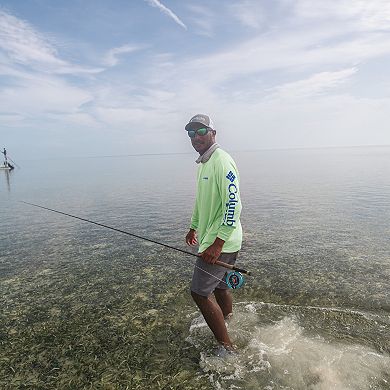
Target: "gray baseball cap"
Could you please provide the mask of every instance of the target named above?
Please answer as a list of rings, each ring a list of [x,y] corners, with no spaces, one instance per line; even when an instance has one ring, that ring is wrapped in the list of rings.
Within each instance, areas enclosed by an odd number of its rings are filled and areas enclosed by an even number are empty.
[[[210,128],[214,130],[214,124],[210,117],[208,115],[204,114],[197,114],[191,118],[189,122],[185,127],[185,131],[192,130],[198,127],[199,124],[203,125]]]

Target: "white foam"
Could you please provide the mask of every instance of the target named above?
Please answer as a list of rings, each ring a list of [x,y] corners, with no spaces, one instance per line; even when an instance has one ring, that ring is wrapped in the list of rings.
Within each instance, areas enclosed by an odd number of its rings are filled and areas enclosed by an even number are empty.
[[[337,390],[380,388],[387,385],[386,376],[390,371],[390,355],[382,354],[366,346],[357,344],[335,343],[315,334],[306,332],[293,315],[289,314],[280,320],[269,324],[261,324],[259,318],[262,304],[250,304],[235,307],[235,314],[230,323],[229,331],[233,339],[239,343],[239,355],[230,355],[223,359],[213,356],[212,351],[203,347],[213,340],[212,335],[207,326],[199,326],[201,320],[197,318],[195,323],[191,324],[190,337],[203,341],[195,344],[203,345],[200,355],[200,366],[216,389],[284,389]]]
[[[245,309],[249,311],[249,312],[256,313],[257,309],[255,305],[256,304],[250,303],[252,304],[247,304],[245,307]]]
[[[190,331],[191,334],[195,329],[207,327],[207,324],[204,319],[203,316],[199,316],[192,320],[189,331]]]

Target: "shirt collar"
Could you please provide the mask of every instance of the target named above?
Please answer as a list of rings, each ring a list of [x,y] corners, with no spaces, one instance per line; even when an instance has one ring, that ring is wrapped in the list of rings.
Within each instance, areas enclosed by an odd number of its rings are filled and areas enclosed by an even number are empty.
[[[205,163],[209,160],[211,156],[218,147],[219,149],[220,145],[218,143],[214,143],[201,155],[200,155],[196,161],[197,164],[201,163]]]

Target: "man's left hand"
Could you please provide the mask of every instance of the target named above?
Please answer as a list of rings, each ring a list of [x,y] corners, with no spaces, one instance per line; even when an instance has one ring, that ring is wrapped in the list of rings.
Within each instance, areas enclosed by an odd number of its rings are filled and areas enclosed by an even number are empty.
[[[200,255],[204,261],[210,264],[215,264],[215,263],[218,259],[222,251],[224,240],[221,239],[217,237],[212,245],[209,247],[203,252]]]

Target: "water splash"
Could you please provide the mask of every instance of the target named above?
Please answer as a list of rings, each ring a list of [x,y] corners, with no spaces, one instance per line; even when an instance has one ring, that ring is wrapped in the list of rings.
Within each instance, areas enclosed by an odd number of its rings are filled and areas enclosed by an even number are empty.
[[[322,334],[322,329],[318,328],[316,332],[306,329],[298,315],[291,313],[291,309],[286,305],[271,305],[262,303],[236,304],[234,317],[228,324],[229,331],[239,348],[239,355],[230,355],[223,359],[214,356],[209,346],[212,342],[212,336],[201,316],[194,318],[190,328],[190,334],[187,340],[200,350],[200,366],[203,372],[202,376],[206,376],[215,389],[309,389],[313,390],[378,389],[390,389],[390,356],[385,353],[380,353],[368,345],[356,343],[356,340],[346,340],[342,342]],[[330,321],[326,314],[343,311],[340,309],[317,308],[312,307],[312,311],[322,311],[323,321]],[[355,316],[368,315],[351,311]],[[305,308],[306,317],[310,309]],[[268,319],[263,318],[266,311]],[[298,313],[299,307],[293,308]]]

